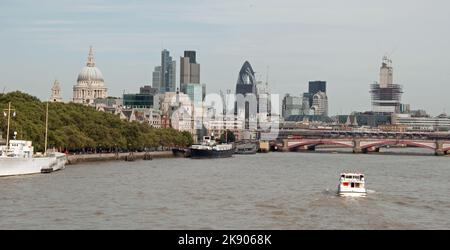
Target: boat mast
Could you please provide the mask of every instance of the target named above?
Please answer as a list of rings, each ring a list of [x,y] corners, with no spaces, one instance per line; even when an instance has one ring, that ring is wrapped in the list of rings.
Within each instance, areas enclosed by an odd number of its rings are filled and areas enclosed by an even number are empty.
[[[45,130],[45,136],[44,151],[45,149],[44,154],[45,155],[47,155],[47,150],[48,134],[48,108],[49,104],[47,101],[46,106],[46,113]]]
[[[9,144],[10,128],[10,121],[11,111],[13,111],[16,109],[11,109],[11,102],[9,102],[8,104],[8,108],[9,109],[3,110],[8,112],[7,115],[7,133],[6,144],[6,148],[9,149]]]
[[[9,149],[9,138],[10,126],[10,122],[11,106],[11,102],[9,102],[8,105],[8,113],[7,128],[7,139],[6,141],[7,149]]]

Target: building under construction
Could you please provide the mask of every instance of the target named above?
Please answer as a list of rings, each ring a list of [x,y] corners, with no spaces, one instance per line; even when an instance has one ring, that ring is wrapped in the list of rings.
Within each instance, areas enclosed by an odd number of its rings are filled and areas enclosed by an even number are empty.
[[[399,113],[401,105],[402,86],[397,84],[393,84],[393,72],[392,61],[385,56],[383,59],[382,65],[380,69],[380,79],[379,83],[375,83],[370,86],[371,87],[370,91],[372,100],[372,111],[376,113]]]

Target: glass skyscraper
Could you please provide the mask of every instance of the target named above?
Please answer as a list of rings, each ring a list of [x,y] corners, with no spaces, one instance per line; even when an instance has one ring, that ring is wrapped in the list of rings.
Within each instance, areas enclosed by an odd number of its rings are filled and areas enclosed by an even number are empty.
[[[173,61],[169,51],[165,49],[161,52],[161,70],[160,87],[159,89],[160,93],[171,92],[175,92],[176,90],[176,61]]]
[[[190,83],[186,85],[186,93],[189,97],[189,98],[193,103],[196,106],[201,104],[203,100],[203,86],[199,84]]]
[[[326,90],[326,81],[310,81],[309,84],[308,88],[309,98],[309,105],[312,106],[313,104],[313,96],[319,92],[327,93]]]

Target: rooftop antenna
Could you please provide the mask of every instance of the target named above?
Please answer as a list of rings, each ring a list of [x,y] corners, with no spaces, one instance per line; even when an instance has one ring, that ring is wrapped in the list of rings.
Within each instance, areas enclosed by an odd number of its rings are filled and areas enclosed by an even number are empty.
[[[270,67],[268,66],[267,65],[266,78],[266,91],[268,91],[268,87],[269,83],[268,84],[269,78],[269,71]]]

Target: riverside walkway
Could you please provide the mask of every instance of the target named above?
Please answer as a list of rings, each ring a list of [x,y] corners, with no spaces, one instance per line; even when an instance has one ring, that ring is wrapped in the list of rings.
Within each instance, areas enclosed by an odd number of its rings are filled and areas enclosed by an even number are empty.
[[[127,160],[130,156],[130,152],[125,152],[123,153],[108,153],[86,154],[71,154],[67,155],[68,164],[75,164],[85,162],[106,161],[123,160]],[[131,156],[133,160],[138,159],[149,159],[164,158],[168,158],[173,157],[172,151],[156,151],[152,152],[131,152]]]

